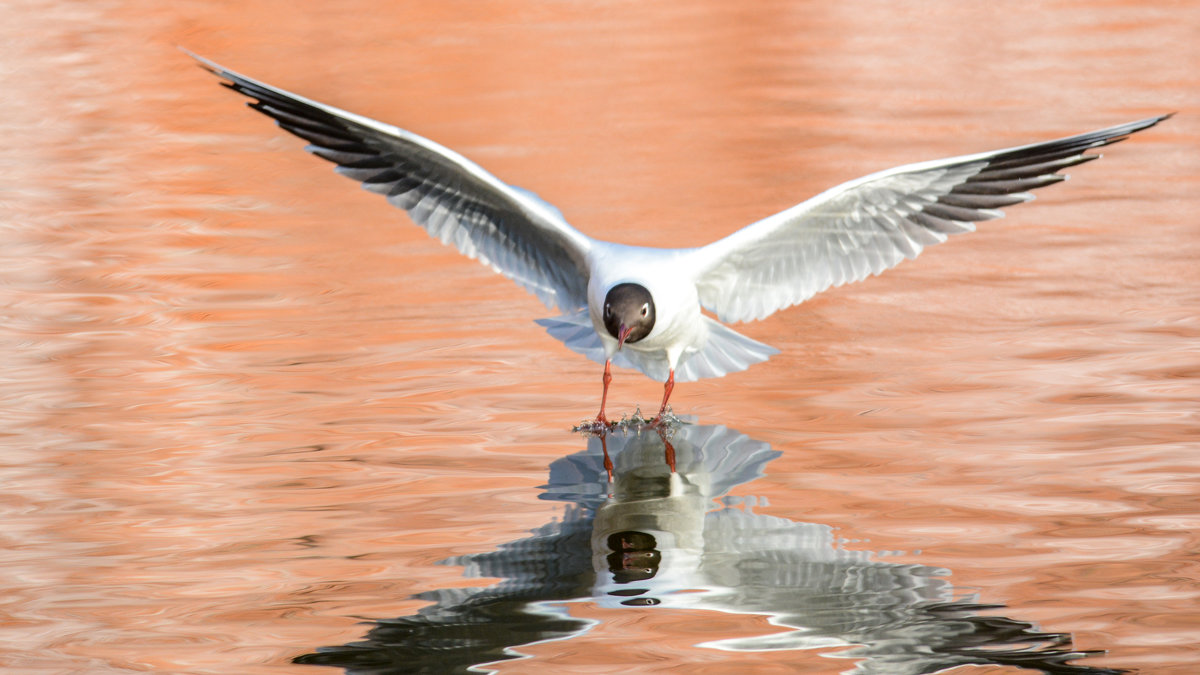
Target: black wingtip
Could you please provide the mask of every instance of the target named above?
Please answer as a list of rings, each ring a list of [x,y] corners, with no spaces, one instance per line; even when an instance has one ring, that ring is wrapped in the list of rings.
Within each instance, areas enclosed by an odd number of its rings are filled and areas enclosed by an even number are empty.
[[[1125,129],[1118,140],[1123,140],[1131,134],[1154,126],[1174,116],[1177,112],[1171,112],[1128,123]]]

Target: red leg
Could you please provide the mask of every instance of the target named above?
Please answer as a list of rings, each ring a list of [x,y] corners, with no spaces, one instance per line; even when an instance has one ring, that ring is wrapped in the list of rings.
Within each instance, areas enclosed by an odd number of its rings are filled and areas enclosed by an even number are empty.
[[[602,381],[603,381],[603,388],[602,399],[600,409],[595,421],[600,424],[607,425],[609,424],[605,411],[608,389],[612,379],[611,368],[611,360],[606,360]]]
[[[674,369],[671,368],[668,379],[664,385],[664,393],[659,412],[653,422],[657,423],[661,421],[662,417],[666,411],[669,398],[673,390],[674,384]]]

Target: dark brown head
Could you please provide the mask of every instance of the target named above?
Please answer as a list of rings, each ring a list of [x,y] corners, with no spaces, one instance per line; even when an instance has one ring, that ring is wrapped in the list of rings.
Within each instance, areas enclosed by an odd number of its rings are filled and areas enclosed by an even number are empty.
[[[621,283],[610,289],[606,295],[603,311],[604,324],[608,332],[618,340],[619,347],[625,343],[634,343],[646,337],[652,331],[655,321],[655,306],[649,291],[641,285],[632,283]]]

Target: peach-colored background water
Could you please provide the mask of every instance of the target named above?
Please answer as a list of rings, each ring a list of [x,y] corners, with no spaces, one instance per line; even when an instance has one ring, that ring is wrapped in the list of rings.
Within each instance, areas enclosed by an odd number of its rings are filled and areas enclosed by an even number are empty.
[[[1189,2],[898,3],[894,2],[62,2],[16,0],[0,6],[0,204],[0,412],[0,667],[11,673],[322,673],[291,658],[363,637],[362,620],[406,616],[428,603],[410,597],[428,589],[483,584],[436,560],[490,550],[562,515],[562,505],[537,499],[549,463],[585,446],[568,427],[596,411],[600,372],[531,323],[548,311],[514,285],[431,241],[401,214],[332,172],[174,49],[177,44],[304,95],[406,127],[463,152],[507,181],[536,190],[588,234],[633,244],[701,245],[840,182],[892,165],[1043,140],[1174,110],[1177,118],[1117,146],[1032,202],[893,271],[741,328],[783,353],[745,373],[676,387],[674,409],[770,444],[783,454],[736,494],[764,497],[758,513],[833,527],[852,550],[902,552],[891,559],[948,569],[956,589],[1106,654],[1087,664],[1184,675],[1199,663],[1200,433],[1200,5]],[[841,672],[854,664],[810,650],[731,656],[696,643],[769,630],[761,617],[652,608],[622,615],[581,601],[570,612],[599,622],[585,636],[521,649],[533,658],[497,665],[501,672],[724,672],[753,665],[762,672]],[[620,370],[610,402],[618,412],[657,401],[658,384]]]

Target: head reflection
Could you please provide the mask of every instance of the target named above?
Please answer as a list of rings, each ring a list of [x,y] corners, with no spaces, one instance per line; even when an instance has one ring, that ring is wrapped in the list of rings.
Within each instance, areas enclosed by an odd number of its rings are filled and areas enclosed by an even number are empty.
[[[661,552],[656,549],[656,540],[652,535],[642,532],[624,531],[611,534],[607,539],[608,548],[612,551],[606,557],[613,581],[619,585],[653,578],[657,572],[662,558]]]
[[[655,432],[610,435],[605,439],[614,477],[607,479],[605,444],[591,437],[587,449],[554,461],[542,498],[566,503],[562,517],[539,528],[529,537],[500,545],[496,550],[453,558],[443,563],[463,566],[467,576],[503,579],[492,587],[433,590],[417,596],[433,603],[413,615],[378,621],[363,640],[297,657],[297,663],[344,667],[349,673],[488,672],[482,665],[521,657],[520,645],[569,638],[596,630],[597,620],[572,616],[572,603],[583,602],[629,612],[681,609],[766,616],[773,629],[758,637],[717,638],[696,647],[725,651],[814,650],[822,655],[850,659],[845,672],[857,675],[917,675],[964,665],[1010,665],[1031,672],[1102,675],[1122,672],[1070,663],[1089,654],[1072,649],[1070,634],[1043,633],[1030,623],[995,615],[996,607],[964,601],[945,578],[948,570],[888,561],[868,552],[843,549],[831,526],[756,513],[757,499],[728,497],[730,490],[763,475],[766,464],[780,454],[768,446],[719,425],[682,425],[670,438],[675,471],[665,462],[665,439]]]

